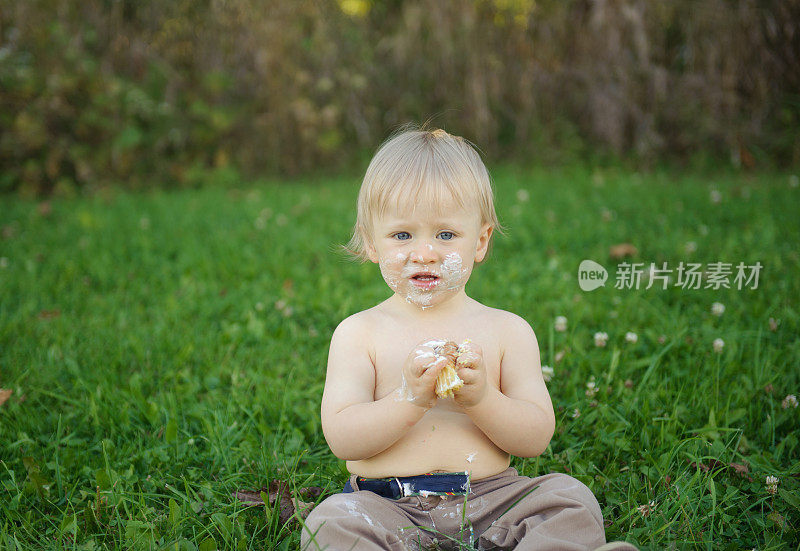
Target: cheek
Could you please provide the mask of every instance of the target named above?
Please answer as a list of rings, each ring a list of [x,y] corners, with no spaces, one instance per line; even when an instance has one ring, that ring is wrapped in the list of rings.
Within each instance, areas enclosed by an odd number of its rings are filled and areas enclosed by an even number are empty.
[[[457,274],[463,269],[463,260],[459,253],[453,252],[445,256],[442,265],[442,271],[445,276],[452,276]]]
[[[380,257],[379,262],[382,269],[393,270],[401,269],[405,265],[408,258],[407,254],[400,252],[396,253],[390,253]]]
[[[463,259],[459,253],[453,252],[445,256],[442,265],[442,275],[448,288],[456,287],[461,285],[469,274],[469,267],[464,265]]]
[[[390,287],[394,288],[399,284],[400,274],[408,256],[403,253],[399,253],[393,254],[391,253],[387,255],[379,258],[379,265],[381,273],[384,279]]]

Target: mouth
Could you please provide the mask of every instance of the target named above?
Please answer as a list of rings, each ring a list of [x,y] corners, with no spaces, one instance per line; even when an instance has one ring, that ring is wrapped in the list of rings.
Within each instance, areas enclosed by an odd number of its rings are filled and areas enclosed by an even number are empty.
[[[440,282],[440,277],[435,274],[431,273],[423,272],[425,273],[418,273],[410,277],[410,281],[414,286],[425,290],[434,288]]]

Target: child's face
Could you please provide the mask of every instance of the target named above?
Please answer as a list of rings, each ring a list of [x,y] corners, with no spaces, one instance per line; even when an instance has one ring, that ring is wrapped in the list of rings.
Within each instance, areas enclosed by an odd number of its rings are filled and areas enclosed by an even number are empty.
[[[399,209],[374,218],[372,242],[367,248],[370,260],[379,264],[383,278],[396,294],[413,304],[423,309],[435,306],[462,292],[470,276],[475,263],[482,261],[486,253],[493,228],[489,224],[482,225],[477,208],[466,210],[454,204],[442,209],[426,206],[418,206],[412,211]]]

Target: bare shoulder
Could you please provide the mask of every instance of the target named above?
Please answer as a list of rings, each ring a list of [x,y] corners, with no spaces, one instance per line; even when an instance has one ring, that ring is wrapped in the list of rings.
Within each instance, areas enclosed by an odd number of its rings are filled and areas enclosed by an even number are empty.
[[[485,306],[481,306],[484,310],[483,317],[500,337],[499,341],[516,340],[522,338],[529,339],[536,343],[536,336],[531,326],[525,319],[518,315],[505,310]]]
[[[376,308],[375,307],[350,315],[339,323],[332,336],[331,341],[331,348],[342,348],[353,351],[358,350],[365,350],[369,354],[370,358],[374,359],[374,349],[373,336],[375,333],[375,328],[380,326],[383,322],[382,318],[384,315]]]
[[[364,331],[368,325],[370,316],[370,311],[368,310],[355,313],[342,320],[336,328],[334,332],[334,337],[341,337]]]
[[[353,343],[358,343],[365,344],[370,335],[369,329],[375,322],[375,313],[370,309],[353,314],[342,320],[336,328],[331,339],[332,343],[345,342],[349,345]]]

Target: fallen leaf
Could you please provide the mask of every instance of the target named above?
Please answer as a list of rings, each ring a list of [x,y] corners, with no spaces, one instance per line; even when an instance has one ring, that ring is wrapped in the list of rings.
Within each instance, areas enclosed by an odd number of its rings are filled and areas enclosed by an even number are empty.
[[[623,243],[614,245],[609,248],[609,256],[613,259],[620,259],[631,256],[631,257],[638,254],[638,249],[633,245],[629,243]]]
[[[305,502],[292,495],[287,483],[278,479],[272,479],[268,486],[253,490],[240,490],[233,493],[234,497],[243,503],[253,506],[264,505],[263,495],[267,497],[269,507],[278,508],[279,522],[285,524],[293,520],[295,513],[301,518],[306,518],[313,508],[315,500],[322,495],[323,490],[319,487],[311,487],[303,488],[298,491],[298,496],[311,500],[311,502]]]
[[[734,471],[738,475],[746,479],[752,483],[753,479],[749,474],[749,469],[748,465],[735,463],[731,462],[729,465]]]
[[[730,463],[730,467],[732,467],[737,474],[742,474],[750,472],[749,471],[749,467],[745,464],[732,463],[734,462]]]
[[[0,406],[2,406],[9,398],[12,394],[14,392],[10,389],[4,389],[0,388]]]
[[[53,310],[44,310],[40,311],[39,316],[40,319],[51,319],[59,317],[61,313],[59,309],[55,309]]]

